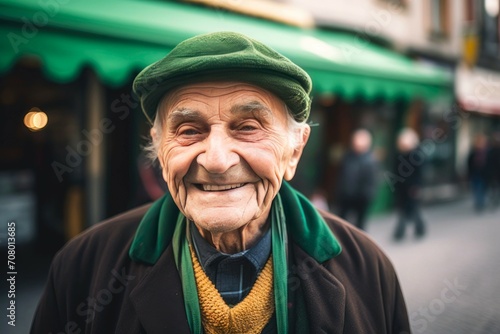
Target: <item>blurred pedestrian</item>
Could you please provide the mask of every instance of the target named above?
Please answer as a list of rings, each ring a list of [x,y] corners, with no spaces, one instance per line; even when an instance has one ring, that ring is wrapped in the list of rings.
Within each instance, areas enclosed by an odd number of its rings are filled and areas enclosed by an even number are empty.
[[[395,240],[400,240],[404,237],[407,223],[411,221],[415,223],[415,236],[420,237],[425,236],[425,225],[420,212],[420,190],[422,182],[421,175],[421,169],[425,159],[423,152],[418,149],[419,143],[419,138],[417,134],[413,129],[407,128],[402,130],[397,139],[398,158],[396,160],[395,173],[403,178],[403,181],[395,183],[395,203],[398,214],[398,221],[393,236]]]
[[[468,177],[471,184],[473,194],[474,208],[476,212],[481,212],[484,210],[486,203],[486,195],[488,184],[488,141],[486,135],[480,134],[475,137],[473,146],[468,156],[467,164],[468,168]]]
[[[369,207],[375,195],[376,187],[377,163],[371,151],[372,139],[370,132],[365,129],[358,129],[352,136],[350,149],[343,158],[341,163],[337,186],[336,195],[339,207],[339,215],[346,220],[347,216],[352,213],[356,215],[356,219],[353,221],[358,228],[365,229],[366,218]]]
[[[500,204],[500,131],[497,131],[492,135],[491,140],[491,145],[490,149],[488,153],[488,159],[487,159],[489,179],[489,192],[493,209],[496,209]]]

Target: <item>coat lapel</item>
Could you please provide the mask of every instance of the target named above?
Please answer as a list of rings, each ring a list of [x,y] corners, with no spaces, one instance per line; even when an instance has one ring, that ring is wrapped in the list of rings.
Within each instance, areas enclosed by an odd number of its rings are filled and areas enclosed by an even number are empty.
[[[149,272],[135,288],[131,293],[130,297],[140,322],[142,326],[148,334],[181,333],[190,333],[184,305],[181,281],[175,264],[171,247],[169,246]]]
[[[186,334],[190,333],[185,311],[181,281],[173,257],[172,248],[168,247],[157,262],[148,273],[131,292],[130,297],[133,307],[142,326],[148,334],[173,333]],[[298,246],[294,245],[294,263],[298,277],[301,283],[311,333],[343,333],[346,301],[345,289],[341,282],[330,272],[306,253]]]
[[[301,282],[301,286],[303,292],[311,333],[343,333],[346,301],[345,289],[341,282],[330,272],[306,253],[299,246],[294,246],[295,263],[297,274]]]

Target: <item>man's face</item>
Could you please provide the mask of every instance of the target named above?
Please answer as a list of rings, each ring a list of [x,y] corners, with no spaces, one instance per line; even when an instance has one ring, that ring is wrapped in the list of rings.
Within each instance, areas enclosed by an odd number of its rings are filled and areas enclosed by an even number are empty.
[[[163,168],[163,175],[175,202],[182,212],[199,227],[213,233],[226,233],[240,228],[253,221],[264,222],[267,218],[272,201],[280,188],[283,177],[288,180],[292,178],[309,133],[308,128],[297,134],[300,144],[297,150],[288,144],[289,132],[286,111],[283,102],[267,91],[254,86],[241,83],[201,83],[186,86],[171,92],[164,110],[160,111],[166,113],[162,136],[159,140],[159,160]]]

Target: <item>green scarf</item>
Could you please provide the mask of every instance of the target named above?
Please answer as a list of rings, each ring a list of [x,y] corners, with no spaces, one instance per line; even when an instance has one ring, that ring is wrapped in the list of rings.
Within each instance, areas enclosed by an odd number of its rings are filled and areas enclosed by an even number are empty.
[[[273,268],[275,274],[274,286],[277,324],[279,333],[288,333],[287,302],[287,276],[279,273],[287,273],[286,245],[288,236],[309,255],[320,263],[338,255],[341,251],[340,244],[313,205],[301,194],[295,190],[287,183],[283,182],[282,186],[272,205],[271,215]],[[186,232],[188,225],[185,218],[180,212],[169,193],[153,203],[144,216],[138,228],[130,249],[129,254],[133,261],[143,262],[154,265],[168,245],[172,244],[176,265],[182,279],[185,306],[190,328],[193,333],[202,333],[201,318],[198,299]]]

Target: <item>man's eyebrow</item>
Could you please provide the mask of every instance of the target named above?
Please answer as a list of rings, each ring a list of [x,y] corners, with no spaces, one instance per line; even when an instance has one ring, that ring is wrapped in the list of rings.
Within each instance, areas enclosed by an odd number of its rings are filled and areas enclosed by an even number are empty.
[[[270,108],[264,104],[258,101],[250,101],[232,106],[230,110],[232,114],[245,114],[249,113],[253,114],[256,118],[264,118],[272,116],[273,114]]]
[[[196,110],[188,108],[183,107],[176,109],[169,113],[167,117],[167,124],[169,128],[174,128],[185,122],[193,121],[197,121],[203,118],[200,112]]]

